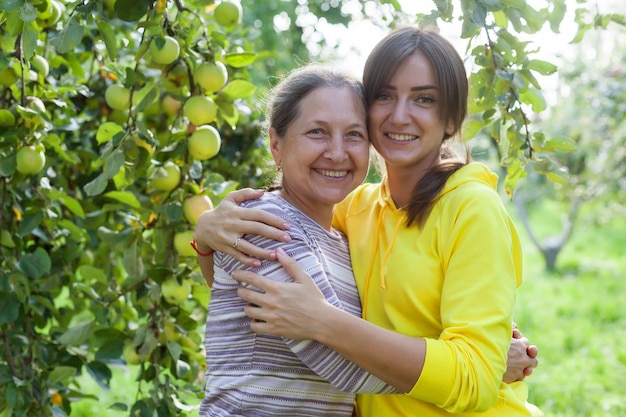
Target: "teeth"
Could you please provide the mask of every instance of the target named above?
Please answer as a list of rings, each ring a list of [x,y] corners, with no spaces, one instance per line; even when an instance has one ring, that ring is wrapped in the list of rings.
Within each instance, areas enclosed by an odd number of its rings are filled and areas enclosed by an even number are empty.
[[[325,176],[336,178],[339,178],[344,176],[347,175],[348,171],[343,171],[323,170],[317,170],[319,173]]]
[[[416,139],[417,137],[413,135],[403,134],[396,134],[390,133],[389,132],[388,137],[396,141],[410,141]]]

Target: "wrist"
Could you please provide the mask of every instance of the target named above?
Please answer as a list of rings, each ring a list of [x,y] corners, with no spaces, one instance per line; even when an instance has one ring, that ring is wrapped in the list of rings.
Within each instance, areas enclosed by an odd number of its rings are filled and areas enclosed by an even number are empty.
[[[195,240],[192,240],[190,243],[191,246],[199,256],[206,257],[211,256],[214,254],[215,250],[206,245],[199,243]]]

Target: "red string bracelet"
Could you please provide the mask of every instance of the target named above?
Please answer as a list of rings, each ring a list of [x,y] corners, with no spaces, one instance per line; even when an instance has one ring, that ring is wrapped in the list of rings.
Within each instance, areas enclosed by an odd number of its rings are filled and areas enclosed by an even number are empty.
[[[206,257],[213,255],[215,252],[215,250],[211,249],[207,253],[203,253],[198,250],[196,241],[194,240],[193,240],[189,242],[191,246],[199,256]]]

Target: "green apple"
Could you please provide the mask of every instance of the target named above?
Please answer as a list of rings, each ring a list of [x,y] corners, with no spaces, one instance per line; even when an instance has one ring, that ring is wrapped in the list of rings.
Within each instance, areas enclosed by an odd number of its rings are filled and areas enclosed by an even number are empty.
[[[16,120],[15,115],[9,110],[5,109],[0,109],[0,126],[5,126],[3,127],[15,125]]]
[[[217,114],[217,106],[214,101],[214,100],[206,96],[192,96],[186,100],[183,109],[183,113],[189,120],[193,124],[197,126],[213,122],[216,118]]]
[[[44,14],[38,14],[36,22],[40,27],[51,27],[55,25],[60,19],[62,15],[65,10],[65,6],[62,2],[55,0],[50,0],[49,7]]]
[[[4,86],[5,87],[9,87],[16,83],[18,80],[18,75],[14,69],[10,67],[7,67],[7,68],[1,71],[0,72],[0,85]]]
[[[107,88],[105,95],[105,101],[109,107],[115,110],[127,110],[130,105],[130,96],[131,98],[130,90],[120,85],[114,84]]]
[[[125,361],[128,365],[137,365],[141,362],[141,358],[136,348],[132,343],[128,342],[123,346],[122,356]]]
[[[43,151],[40,146],[25,146],[19,150],[16,157],[17,167],[17,171],[23,174],[28,175],[39,173],[44,167],[46,159]]]
[[[187,143],[189,154],[196,160],[204,160],[212,158],[219,152],[221,144],[221,138],[219,133],[212,125],[201,125],[196,128],[189,138]]]
[[[182,103],[178,100],[169,94],[164,94],[162,101],[162,108],[165,113],[171,116],[176,116],[180,111],[182,107]]]
[[[175,321],[170,318],[166,319],[164,324],[163,329],[160,335],[159,340],[162,344],[166,344],[168,342],[175,342],[179,340],[182,335],[180,331],[176,328]]]
[[[228,80],[228,73],[226,67],[222,62],[217,61],[215,62],[205,62],[198,65],[194,72],[194,78],[197,84],[206,91],[212,93],[218,91],[224,87]]]
[[[151,41],[149,49],[153,62],[164,65],[169,65],[179,57],[180,51],[180,46],[177,40],[170,36],[165,36],[162,43],[156,38]]]
[[[174,247],[178,253],[182,256],[195,256],[196,254],[195,250],[191,247],[190,243],[193,239],[194,232],[189,230],[190,231],[176,232],[174,238]]]
[[[243,11],[241,5],[237,2],[226,1],[222,1],[214,10],[214,17],[217,22],[222,26],[227,27],[233,26],[241,23]]]
[[[47,60],[43,57],[39,55],[34,55],[31,59],[31,66],[34,70],[45,78],[49,73],[49,65]]]
[[[150,182],[151,186],[157,190],[162,191],[170,191],[177,187],[181,178],[181,172],[179,167],[174,162],[168,161],[161,166],[157,168],[151,177]]]
[[[211,200],[208,196],[204,195],[195,195],[186,199],[183,204],[183,213],[188,222],[193,225],[197,224],[198,220],[200,216],[204,211],[213,209],[213,204]],[[193,233],[192,238],[193,240]]]
[[[166,280],[161,286],[161,291],[164,299],[171,304],[179,304],[186,300],[191,293],[192,287],[189,281],[184,279],[179,282],[176,278],[173,277]],[[189,246],[188,242],[186,246]]]

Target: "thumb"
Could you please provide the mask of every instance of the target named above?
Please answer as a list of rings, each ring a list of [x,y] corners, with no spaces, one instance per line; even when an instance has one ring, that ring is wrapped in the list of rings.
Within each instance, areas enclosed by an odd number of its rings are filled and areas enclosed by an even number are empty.
[[[293,279],[293,282],[301,283],[311,278],[309,276],[295,260],[288,255],[282,248],[277,248],[277,259]]]
[[[257,190],[249,188],[246,188],[229,193],[224,199],[231,201],[237,205],[239,205],[245,201],[250,200],[256,199],[260,198],[263,194],[265,190]]]

